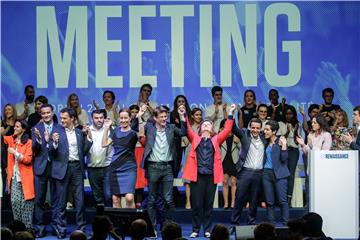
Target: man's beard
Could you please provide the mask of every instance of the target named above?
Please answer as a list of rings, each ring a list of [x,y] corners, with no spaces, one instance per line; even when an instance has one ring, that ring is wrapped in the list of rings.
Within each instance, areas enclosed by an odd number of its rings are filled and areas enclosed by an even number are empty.
[[[30,96],[26,96],[26,100],[29,102],[33,102],[34,101],[34,97],[36,96],[32,95],[28,95]]]

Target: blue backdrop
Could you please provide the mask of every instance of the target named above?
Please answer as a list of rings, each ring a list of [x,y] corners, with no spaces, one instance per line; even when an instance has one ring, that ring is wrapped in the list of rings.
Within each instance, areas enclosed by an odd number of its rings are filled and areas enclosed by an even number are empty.
[[[140,85],[149,82],[155,86],[151,99],[159,103],[172,105],[174,97],[179,94],[185,94],[192,106],[211,104],[211,85],[223,85],[225,102],[243,103],[243,92],[250,88],[256,92],[258,101],[268,103],[268,89],[277,88],[281,97],[286,97],[288,102],[295,105],[304,105],[305,110],[310,102],[322,103],[321,90],[326,87],[332,87],[335,91],[335,103],[340,104],[349,114],[355,105],[359,105],[360,73],[360,2],[299,2],[283,3],[263,2],[242,3],[224,2],[159,1],[132,2],[1,2],[1,78],[1,105],[18,102],[24,100],[23,91],[26,84],[33,84],[36,88],[36,95],[46,95],[57,110],[66,105],[66,96],[73,92],[77,93],[84,108],[90,112],[93,98],[101,103],[102,92],[106,89],[114,90],[121,104],[127,105],[136,102]]]

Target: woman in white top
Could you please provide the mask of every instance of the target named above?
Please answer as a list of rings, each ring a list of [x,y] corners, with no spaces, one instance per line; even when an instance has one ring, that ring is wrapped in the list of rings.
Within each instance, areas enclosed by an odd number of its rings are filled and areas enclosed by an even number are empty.
[[[77,114],[77,124],[75,125],[85,126],[90,123],[89,122],[89,121],[87,113],[83,108],[82,110],[80,103],[79,105],[79,100],[78,96],[74,93],[73,93],[69,95],[67,101],[67,107],[75,110]]]
[[[291,105],[286,105],[285,110],[285,115],[284,120],[279,122],[279,129],[277,135],[285,137],[287,141],[287,145],[288,159],[287,165],[290,172],[290,175],[288,179],[288,188],[287,192],[289,204],[292,197],[294,185],[296,167],[299,159],[299,151],[298,144],[296,140],[296,137],[300,136],[299,122],[297,118],[297,112],[295,108]]]

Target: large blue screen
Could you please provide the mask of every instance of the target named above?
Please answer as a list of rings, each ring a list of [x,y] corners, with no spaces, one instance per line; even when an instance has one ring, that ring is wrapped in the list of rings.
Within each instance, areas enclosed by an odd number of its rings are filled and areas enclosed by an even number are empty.
[[[58,110],[66,105],[66,96],[73,92],[77,93],[84,108],[90,112],[93,98],[100,102],[104,89],[113,90],[123,106],[136,102],[140,85],[150,82],[154,87],[151,99],[159,103],[171,105],[177,94],[185,94],[192,106],[199,105],[203,107],[212,103],[211,87],[215,85],[223,86],[225,102],[243,103],[243,94],[246,89],[252,89],[256,92],[258,101],[268,103],[268,89],[277,88],[281,97],[286,97],[287,101],[295,106],[302,105],[306,108],[310,102],[322,103],[321,90],[326,87],[332,87],[335,91],[334,101],[350,113],[354,105],[359,105],[360,73],[360,2],[248,2],[215,1],[211,2],[196,1],[92,2],[43,2],[1,2],[1,95],[2,106],[7,102],[15,103],[23,100],[23,90],[26,84],[34,84],[37,95],[45,95]]]

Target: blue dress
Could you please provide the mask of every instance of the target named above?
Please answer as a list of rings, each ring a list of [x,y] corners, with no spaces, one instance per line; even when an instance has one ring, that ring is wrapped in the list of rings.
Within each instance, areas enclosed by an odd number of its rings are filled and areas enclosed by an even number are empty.
[[[132,129],[126,132],[122,132],[120,128],[116,128],[110,135],[113,142],[113,155],[109,170],[110,172],[110,187],[112,195],[122,195],[135,192],[136,172],[135,147],[138,140],[137,133]]]

